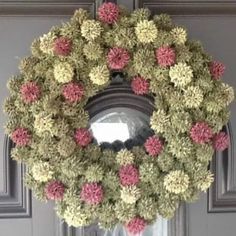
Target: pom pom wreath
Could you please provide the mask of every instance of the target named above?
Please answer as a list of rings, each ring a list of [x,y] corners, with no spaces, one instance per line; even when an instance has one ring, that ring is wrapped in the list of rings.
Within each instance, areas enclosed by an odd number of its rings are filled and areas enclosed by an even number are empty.
[[[146,150],[148,153],[150,155],[154,157],[158,155],[162,152],[163,148],[163,142],[156,136],[151,136],[153,137],[149,137],[146,141],[144,145]]]
[[[80,128],[78,129],[77,129],[74,136],[76,143],[82,147],[84,147],[88,145],[90,143],[91,143],[93,137],[92,136],[89,130],[85,128]]]
[[[224,73],[225,69],[225,67],[222,63],[215,61],[214,61],[210,63],[209,69],[213,79],[217,80],[221,78],[219,77],[222,77]]]
[[[60,83],[66,83],[70,82],[73,78],[74,74],[74,70],[73,68],[69,63],[65,62],[61,62],[57,64],[54,67],[54,76],[56,80]]]
[[[154,42],[157,37],[158,33],[157,29],[154,22],[152,21],[144,20],[142,21],[137,23],[136,27],[135,28],[135,32],[137,37],[140,42],[146,44],[144,43],[149,43]]]
[[[66,100],[73,103],[74,102],[79,102],[82,98],[84,94],[84,88],[81,84],[77,84],[72,82],[70,83],[69,83],[63,86],[63,90],[62,93]]]
[[[212,137],[213,137],[213,133],[211,128],[209,127],[207,123],[203,122],[198,122],[194,125],[193,125],[190,131],[190,135],[192,139],[195,143],[202,144],[209,142]]]
[[[170,67],[169,75],[171,79],[171,83],[172,82],[178,87],[184,87],[191,82],[191,81],[193,77],[193,72],[190,66],[189,66],[185,63],[179,63],[172,67]]]
[[[104,23],[110,24],[114,24],[118,19],[120,11],[118,6],[116,4],[109,2],[105,3],[104,3],[99,7],[98,12],[99,20],[103,22]]]
[[[89,74],[90,79],[94,84],[98,85],[102,85],[106,84],[109,80],[110,73],[107,67],[108,66],[103,65],[102,66],[98,66],[93,68]]]
[[[56,180],[49,182],[45,187],[45,192],[47,199],[54,200],[62,200],[64,195],[65,189],[65,187],[63,183],[57,180]]]
[[[175,63],[176,57],[175,52],[173,48],[166,46],[162,46],[164,47],[161,47],[157,49],[156,50],[156,58],[157,62],[160,66],[165,67],[173,65]]]
[[[72,44],[71,40],[65,37],[61,37],[57,38],[54,42],[54,54],[60,56],[68,56],[71,52],[72,48]]]
[[[102,29],[101,24],[95,20],[87,20],[83,22],[81,26],[81,32],[82,36],[88,40],[88,41],[92,41],[99,37],[101,35]]]
[[[130,58],[129,54],[127,50],[119,47],[114,47],[109,50],[107,57],[108,64],[110,68],[116,70],[120,70],[124,68],[128,63]]]
[[[138,234],[139,234],[144,231],[145,227],[146,227],[146,223],[144,219],[139,217],[134,217],[136,218],[131,219],[126,225],[127,230],[131,233],[135,235]]]
[[[227,147],[229,138],[222,130],[229,120],[229,104],[234,100],[234,89],[218,79],[223,75],[224,67],[221,63],[213,61],[199,42],[187,39],[186,30],[175,25],[167,14],[153,16],[149,9],[138,9],[130,13],[124,9],[106,1],[99,9],[95,19],[84,9],[77,10],[69,22],[52,28],[48,33],[33,41],[31,49],[32,55],[22,59],[19,66],[20,75],[12,77],[8,83],[9,95],[4,104],[4,110],[8,115],[6,126],[6,132],[15,144],[12,151],[12,158],[26,165],[28,171],[26,179],[26,183],[33,191],[38,199],[56,199],[56,214],[71,226],[82,227],[97,222],[99,226],[109,229],[118,224],[131,224],[131,234],[142,231],[145,225],[156,221],[157,214],[164,218],[172,217],[181,201],[194,201],[201,191],[206,191],[214,179],[207,167],[214,153],[214,149],[221,151]],[[110,90],[122,80],[137,95],[148,95],[153,102],[153,113],[150,118],[150,134],[146,134],[144,141],[135,147],[129,140],[123,144],[115,141],[117,149],[107,149],[105,145],[100,146],[93,142],[92,132],[90,133],[89,113],[86,106],[93,97]],[[111,80],[118,74],[122,74],[121,80]],[[146,100],[145,97],[135,97]],[[107,87],[111,84],[111,89]]]
[[[166,189],[168,191],[172,193],[178,194],[183,193],[188,189],[189,183],[189,179],[188,175],[183,172],[184,171],[177,170],[176,171],[172,171],[164,177],[164,186]]]
[[[131,83],[131,87],[134,93],[138,95],[143,95],[148,93],[149,89],[149,82],[142,77],[137,76],[133,78]]]
[[[81,193],[80,195],[82,200],[89,204],[94,205],[96,205],[102,202],[103,198],[103,191],[102,186],[97,183],[85,183],[82,187]]]
[[[214,149],[217,151],[224,151],[227,147],[228,149],[229,141],[229,136],[224,132],[220,132],[217,134],[215,134],[212,141]]]
[[[40,89],[38,85],[34,82],[26,82],[28,83],[23,84],[20,89],[21,96],[24,102],[26,103],[30,103],[34,102],[38,100],[40,96]]]
[[[29,144],[31,140],[31,136],[28,130],[24,128],[18,128],[11,134],[11,138],[14,143],[18,146],[25,146]]]
[[[35,163],[32,168],[32,174],[35,180],[36,180],[40,182],[46,182],[51,179],[52,179],[53,175],[53,172],[49,163],[47,162],[37,162],[39,163]]]
[[[137,168],[133,165],[131,164],[127,164],[129,165],[121,166],[121,168],[119,170],[119,176],[121,185],[125,186],[136,185],[139,181],[139,172]]]

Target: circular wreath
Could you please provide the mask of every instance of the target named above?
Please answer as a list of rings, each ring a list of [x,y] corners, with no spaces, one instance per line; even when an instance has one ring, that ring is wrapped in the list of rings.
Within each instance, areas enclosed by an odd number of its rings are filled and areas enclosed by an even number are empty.
[[[200,43],[196,41],[188,40],[186,30],[173,24],[169,16],[165,14],[151,16],[149,9],[137,9],[131,13],[112,3],[104,3],[98,10],[97,20],[90,18],[88,13],[82,9],[77,10],[69,22],[59,27],[53,27],[49,32],[33,42],[31,47],[32,55],[22,60],[19,66],[21,74],[10,79],[8,85],[10,96],[5,103],[5,110],[10,116],[5,128],[15,145],[11,153],[13,158],[27,165],[26,183],[40,200],[55,200],[57,214],[69,224],[76,227],[88,225],[95,221],[103,228],[109,229],[118,223],[124,224],[130,233],[136,234],[144,230],[145,226],[155,221],[158,214],[165,218],[171,218],[181,201],[189,202],[195,200],[201,191],[206,191],[213,181],[213,176],[207,168],[215,150],[221,151],[228,147],[229,137],[221,128],[230,120],[228,106],[234,97],[234,90],[220,80],[226,68],[220,62],[212,61],[211,57],[205,53]],[[155,109],[150,119],[150,127],[156,135],[148,137],[143,146],[136,146],[129,150],[123,149],[116,153],[108,149],[104,149],[93,143],[93,136],[89,127],[89,115],[85,108],[89,98],[109,86],[112,72],[122,72],[137,96],[152,96],[155,101]]]

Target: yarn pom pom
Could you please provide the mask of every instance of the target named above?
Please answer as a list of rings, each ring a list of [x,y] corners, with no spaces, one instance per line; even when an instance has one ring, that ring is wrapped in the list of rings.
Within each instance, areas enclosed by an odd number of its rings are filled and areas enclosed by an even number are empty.
[[[31,139],[31,135],[30,135],[28,130],[24,128],[18,128],[11,134],[11,138],[14,143],[18,146],[24,146],[28,145]]]
[[[115,23],[118,19],[119,15],[119,8],[116,4],[109,2],[108,3],[104,3],[99,7],[98,12],[99,20],[103,22],[104,23],[111,24]]]
[[[211,128],[209,127],[207,123],[203,122],[198,122],[194,125],[193,125],[190,131],[190,135],[192,139],[195,143],[202,144],[203,144],[209,141],[213,137],[213,133]]]
[[[160,66],[165,67],[173,65],[175,63],[176,57],[174,49],[173,49],[170,47],[162,46],[164,47],[161,47],[157,49],[156,50],[156,58],[157,62]]]
[[[82,98],[82,97],[84,94],[84,89],[82,85],[81,84],[77,84],[72,82],[70,83],[69,83],[63,86],[63,95],[67,101],[68,100],[70,102],[79,102]]]
[[[135,77],[134,77],[131,83],[131,87],[134,93],[138,95],[143,95],[148,93],[149,89],[149,82],[142,77],[137,77],[139,76]]]
[[[127,50],[119,47],[114,47],[109,50],[107,57],[108,64],[111,69],[121,70],[122,69],[128,64],[130,58],[129,54]]]
[[[119,176],[121,185],[125,186],[136,185],[139,181],[139,172],[137,168],[133,165],[131,164],[130,164],[122,166],[119,170]]]
[[[153,137],[149,137],[146,141],[144,145],[146,150],[147,151],[149,155],[153,156],[157,156],[158,155],[162,152],[163,148],[163,144],[161,140],[157,137],[155,136],[151,136]]]
[[[67,56],[71,53],[72,47],[72,43],[70,39],[64,37],[61,37],[57,38],[54,42],[54,47],[53,49],[55,54],[59,56]]]
[[[80,195],[82,200],[89,204],[94,205],[96,205],[102,202],[103,198],[103,191],[102,186],[97,183],[85,183],[82,187],[81,193]]]
[[[23,84],[20,89],[21,96],[24,102],[27,103],[31,103],[39,99],[40,93],[40,89],[38,85],[34,82],[28,82],[24,84]]]
[[[217,80],[221,78],[219,77],[222,77],[224,73],[225,69],[224,63],[223,65],[222,63],[215,61],[214,61],[210,63],[210,67],[209,67],[211,75],[212,75],[213,79]]]
[[[88,145],[92,140],[92,136],[88,129],[84,128],[81,128],[77,129],[74,136],[75,138],[76,143],[81,146],[84,147]]]
[[[229,136],[224,132],[219,132],[218,134],[214,135],[212,142],[213,140],[213,146],[216,151],[222,151],[226,149],[228,147],[229,143]]]
[[[144,219],[139,217],[134,217],[136,218],[131,219],[126,225],[127,230],[131,233],[135,235],[140,233],[143,232],[146,226],[146,223]]]
[[[63,183],[59,181],[55,180],[54,180],[50,182],[46,185],[45,190],[46,197],[51,200],[62,200],[64,195],[65,188]]]

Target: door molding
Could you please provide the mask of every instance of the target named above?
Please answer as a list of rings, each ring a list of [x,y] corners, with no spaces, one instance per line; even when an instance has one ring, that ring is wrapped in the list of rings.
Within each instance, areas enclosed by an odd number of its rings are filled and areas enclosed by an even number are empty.
[[[229,148],[222,152],[217,152],[215,155],[211,164],[211,169],[215,176],[215,180],[213,184],[208,193],[208,213],[227,212],[236,212],[236,164],[234,148],[233,141],[234,139],[231,126],[229,123],[223,130],[229,135],[230,139],[230,143]]]
[[[25,171],[25,166],[22,164],[18,164],[10,158],[10,154],[13,147],[13,143],[7,135],[4,139],[3,154],[3,189],[0,193],[0,218],[20,218],[31,217],[31,191],[24,186],[23,179]]]
[[[97,4],[102,0],[46,0],[42,1],[38,0],[30,0],[32,1],[24,0],[10,0],[8,1],[0,0],[0,16],[24,16],[22,17],[29,16],[71,16],[76,9],[81,8],[88,10],[92,16],[95,16]]]

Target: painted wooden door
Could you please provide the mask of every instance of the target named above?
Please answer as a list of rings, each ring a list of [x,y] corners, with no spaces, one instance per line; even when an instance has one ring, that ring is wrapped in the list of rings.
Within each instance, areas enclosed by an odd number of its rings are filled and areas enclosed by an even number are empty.
[[[234,151],[236,128],[236,107],[234,103],[231,108],[232,112],[230,125],[226,129],[231,137],[231,143],[229,151],[225,152],[221,155],[216,156],[211,166],[216,175],[216,181],[208,194],[202,194],[201,199],[195,203],[188,205],[183,205],[177,213],[175,219],[168,222],[160,221],[154,226],[163,227],[163,232],[159,232],[156,227],[151,228],[145,235],[150,236],[236,236],[236,159]],[[6,117],[1,112],[0,121],[0,142],[1,146],[0,167],[0,236],[73,236],[92,235],[107,236],[112,234],[99,230],[97,226],[93,226],[82,229],[69,228],[66,224],[58,220],[54,212],[52,203],[40,203],[32,197],[30,192],[23,186],[23,177],[24,167],[10,160],[11,143],[4,135],[3,127]],[[93,16],[102,1],[88,0],[30,0],[12,0],[0,1],[0,98],[2,102],[7,95],[6,82],[11,75],[18,72],[17,67],[19,59],[29,54],[32,40],[50,29],[52,25],[59,24],[70,16],[74,10],[81,7],[89,10]],[[227,66],[224,80],[236,88],[236,49],[235,45],[236,39],[236,1],[210,0],[206,1],[184,0],[118,0],[117,3],[125,5],[131,10],[138,7],[147,7],[154,13],[161,13],[165,12],[171,14],[176,22],[184,25],[188,28],[190,37],[201,40],[206,50],[216,58],[224,62]],[[116,228],[114,235],[124,236],[125,234],[122,229]]]

